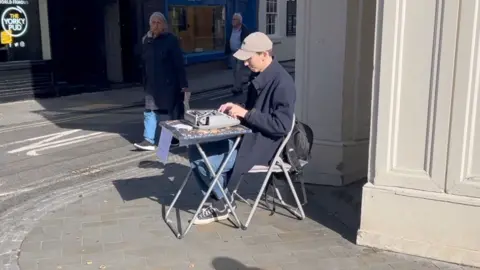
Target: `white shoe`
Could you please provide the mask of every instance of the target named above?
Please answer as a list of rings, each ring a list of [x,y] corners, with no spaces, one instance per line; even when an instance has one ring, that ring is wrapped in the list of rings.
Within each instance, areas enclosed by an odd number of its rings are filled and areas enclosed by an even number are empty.
[[[145,140],[140,143],[135,143],[134,145],[137,149],[145,151],[154,151],[156,148],[157,147],[153,144]]]

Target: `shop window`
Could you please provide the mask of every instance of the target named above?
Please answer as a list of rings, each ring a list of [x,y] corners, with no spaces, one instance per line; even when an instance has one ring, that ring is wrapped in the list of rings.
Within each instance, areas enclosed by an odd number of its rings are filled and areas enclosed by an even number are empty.
[[[38,0],[0,0],[0,32],[1,36],[0,51],[0,62],[20,61],[29,60],[42,60],[40,25],[39,19]]]
[[[170,5],[169,8],[169,22],[172,32],[179,37],[182,48],[185,53],[217,51],[223,51],[225,43],[225,7],[221,5],[213,6],[192,6]]]
[[[296,34],[296,25],[297,1],[295,0],[288,0],[287,3],[287,9],[286,34],[288,36],[295,36]]]
[[[277,4],[278,6],[277,0],[266,0],[266,34],[269,35],[273,35],[277,33],[277,27],[276,27],[278,16],[278,11]]]

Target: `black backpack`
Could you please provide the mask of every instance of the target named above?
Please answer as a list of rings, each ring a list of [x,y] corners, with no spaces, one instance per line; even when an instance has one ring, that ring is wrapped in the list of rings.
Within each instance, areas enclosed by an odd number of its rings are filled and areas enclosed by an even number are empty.
[[[306,124],[296,120],[290,137],[286,144],[282,154],[281,153],[282,160],[288,163],[291,167],[288,173],[292,181],[296,181],[300,182],[303,196],[303,205],[307,204],[307,198],[303,175],[303,168],[307,165],[311,158],[311,151],[313,143],[313,137],[314,137],[312,129]],[[275,190],[276,186],[275,181],[280,179],[284,179],[285,177],[283,173],[273,173],[269,183]],[[275,212],[275,203],[273,202],[271,215]],[[268,203],[266,196],[268,191],[268,187],[265,191],[265,201]],[[273,201],[277,195],[274,192]]]
[[[284,161],[291,165],[290,172],[296,174],[303,172],[303,167],[310,160],[311,156],[311,150],[313,142],[313,132],[311,128],[307,125],[297,120],[296,119],[292,132],[291,136],[287,142],[283,152],[282,157]]]

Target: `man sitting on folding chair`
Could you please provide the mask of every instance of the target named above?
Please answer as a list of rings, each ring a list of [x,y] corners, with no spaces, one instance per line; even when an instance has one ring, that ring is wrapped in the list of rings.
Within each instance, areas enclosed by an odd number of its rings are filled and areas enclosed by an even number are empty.
[[[219,110],[240,119],[244,125],[252,130],[251,134],[245,135],[242,140],[238,149],[234,151],[219,180],[224,189],[232,179],[238,179],[255,165],[268,165],[271,161],[282,142],[283,138],[287,135],[291,128],[295,107],[296,96],[295,83],[290,75],[272,56],[272,42],[265,33],[255,32],[246,37],[241,47],[233,56],[242,61],[252,72],[249,83],[245,108],[239,105],[231,103],[223,104]],[[210,222],[227,219],[229,212],[225,199],[219,185],[214,186],[209,205],[207,203],[193,223],[198,225],[212,223]],[[194,177],[196,178],[204,195],[208,190],[212,176],[196,147],[189,147],[189,157]],[[202,147],[216,173],[234,143],[231,139],[203,144]],[[232,196],[227,192],[228,200]],[[231,202],[234,208],[235,203]]]

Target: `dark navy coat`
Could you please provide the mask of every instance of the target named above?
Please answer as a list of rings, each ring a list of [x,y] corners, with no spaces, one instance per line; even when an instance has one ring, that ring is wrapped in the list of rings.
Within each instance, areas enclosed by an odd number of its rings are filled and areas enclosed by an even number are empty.
[[[253,130],[252,134],[245,135],[241,142],[237,153],[235,165],[230,176],[230,180],[238,181],[238,177],[247,172],[255,165],[267,165],[271,162],[283,139],[291,129],[295,109],[296,93],[294,79],[275,59],[263,72],[257,74],[253,74],[249,83],[245,108],[249,110],[242,123]]]
[[[156,107],[161,111],[173,111],[174,107],[183,101],[184,95],[181,90],[188,87],[188,83],[184,66],[183,52],[178,41],[177,37],[170,33],[164,33],[155,38],[147,34],[142,42],[142,56],[144,72],[144,86],[146,93],[153,96]]]

